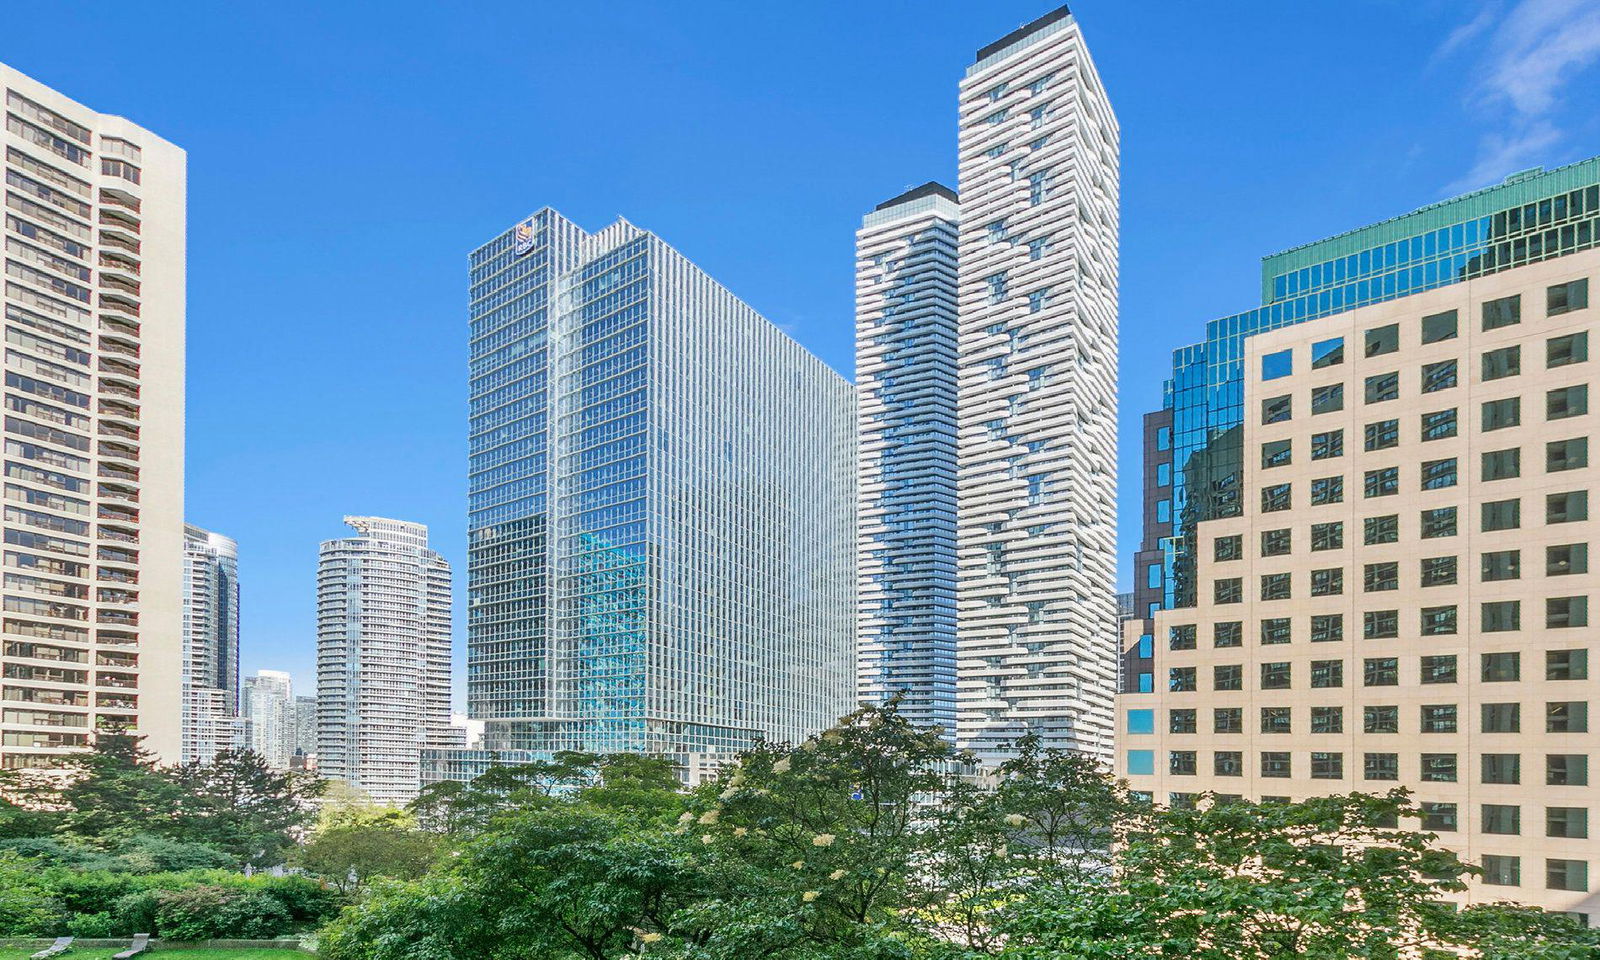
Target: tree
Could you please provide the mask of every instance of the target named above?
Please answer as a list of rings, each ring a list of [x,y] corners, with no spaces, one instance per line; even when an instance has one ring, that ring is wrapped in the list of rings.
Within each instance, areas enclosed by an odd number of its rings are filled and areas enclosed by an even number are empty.
[[[375,878],[416,879],[425,873],[440,849],[437,836],[414,828],[401,811],[390,811],[389,815],[374,814],[363,822],[338,822],[320,829],[297,851],[296,863],[310,872],[325,879],[346,893],[360,891]]]
[[[182,799],[182,789],[158,769],[153,756],[140,745],[140,738],[120,732],[99,731],[90,751],[72,755],[67,762],[69,780],[59,794],[66,811],[60,821],[61,832],[102,844],[137,834],[166,835],[173,825]]]
[[[1448,942],[1470,949],[1480,960],[1593,960],[1600,955],[1600,929],[1591,928],[1572,917],[1509,903],[1497,903],[1472,906],[1460,912],[1449,924]]]
[[[176,812],[175,832],[185,840],[207,844],[234,857],[237,861],[260,867],[280,864],[296,833],[306,826],[315,814],[314,801],[323,791],[323,781],[304,773],[272,771],[261,756],[250,750],[224,750],[208,762],[193,762],[173,769],[172,778],[183,792]]]

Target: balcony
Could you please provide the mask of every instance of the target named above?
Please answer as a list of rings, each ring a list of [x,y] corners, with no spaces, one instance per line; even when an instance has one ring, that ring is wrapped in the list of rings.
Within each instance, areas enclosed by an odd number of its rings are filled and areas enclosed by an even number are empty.
[[[137,655],[101,652],[96,655],[96,665],[114,667],[124,669],[137,669],[138,665]]]
[[[136,524],[139,520],[139,511],[108,504],[101,504],[97,510],[97,518]]]
[[[140,398],[140,391],[138,386],[125,384],[117,381],[113,381],[102,378],[99,383],[99,388],[101,392],[111,395],[136,400]]]
[[[100,435],[117,437],[138,442],[140,433],[139,428],[129,427],[119,423],[102,421],[99,426],[98,431]]]
[[[139,364],[111,357],[101,356],[98,368],[101,372],[136,379],[140,376],[140,368]]]
[[[140,358],[140,349],[138,345],[102,337],[99,344],[102,351],[107,353],[130,357],[136,359]]]
[[[141,210],[141,203],[140,199],[119,189],[101,188],[100,193],[100,200],[102,204],[108,204],[122,207],[137,215]]]
[[[137,564],[139,559],[138,552],[115,547],[99,546],[96,554],[98,559],[111,562]]]
[[[140,325],[122,317],[114,316],[107,316],[101,318],[100,329],[105,332],[136,338],[140,335]]]
[[[106,272],[102,270],[100,274],[99,285],[102,288],[115,290],[136,297],[140,296],[142,286],[136,281],[130,280],[118,275]]]
[[[137,482],[139,478],[139,469],[110,463],[100,463],[96,472],[100,476]]]
[[[106,226],[110,226],[125,230],[136,235],[140,233],[141,223],[137,217],[103,206],[100,210],[99,223]]]
[[[139,240],[120,233],[104,230],[100,230],[100,242],[104,245],[114,247],[136,255],[141,254],[141,244]]]
[[[101,441],[98,445],[97,452],[99,456],[115,458],[136,462],[139,458],[139,452],[137,448],[119,442]]]
[[[120,528],[102,526],[98,530],[98,537],[103,540],[135,544],[139,543],[139,537],[137,532]]]
[[[136,317],[140,315],[140,306],[137,302],[120,295],[102,293],[99,298],[99,305],[102,310],[115,310]]]
[[[137,504],[139,500],[139,494],[137,490],[103,483],[99,485],[97,493],[99,498]]]
[[[96,642],[104,646],[121,646],[125,647],[138,646],[138,635],[133,633],[119,630],[96,629]]]
[[[95,684],[99,687],[105,687],[115,689],[137,689],[139,684],[137,678],[110,674],[97,674]]]

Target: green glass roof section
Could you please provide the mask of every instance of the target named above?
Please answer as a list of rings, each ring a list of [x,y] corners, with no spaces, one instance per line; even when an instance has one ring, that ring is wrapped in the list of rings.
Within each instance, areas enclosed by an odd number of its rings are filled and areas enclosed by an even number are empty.
[[[1549,170],[1536,167],[1509,175],[1502,183],[1431,204],[1389,219],[1263,257],[1262,264],[1262,304],[1272,303],[1276,279],[1300,270],[1444,228],[1566,192],[1600,183],[1600,156]]]

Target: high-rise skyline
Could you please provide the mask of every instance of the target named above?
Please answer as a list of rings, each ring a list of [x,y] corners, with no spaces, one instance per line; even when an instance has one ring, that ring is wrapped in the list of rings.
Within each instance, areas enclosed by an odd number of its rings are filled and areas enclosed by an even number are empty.
[[[502,751],[574,749],[692,754],[731,750],[758,739],[795,740],[828,725],[854,702],[852,658],[854,407],[851,385],[658,238],[621,220],[591,235],[547,207],[472,253],[468,676],[468,713],[486,723],[485,748]]]
[[[1600,675],[1590,664],[1595,414],[1589,403],[1600,250],[1534,260],[1255,335],[1241,343],[1239,515],[1206,520],[1196,529],[1197,604],[1157,612],[1152,639],[1159,643],[1159,683],[1119,698],[1118,773],[1159,804],[1186,804],[1206,792],[1255,800],[1409,788],[1422,811],[1421,828],[1483,870],[1465,893],[1474,902],[1513,900],[1593,916],[1600,906],[1589,879],[1600,863],[1600,835],[1589,827],[1600,796],[1592,768],[1591,706],[1600,698]]]
[[[182,149],[125,119],[97,112],[2,64],[0,82],[5,91],[5,373],[4,649],[0,651],[0,680],[5,708],[0,718],[0,768],[54,768],[100,729],[135,730],[158,759],[174,763],[182,757],[182,622],[186,157]]]
[[[857,684],[860,701],[879,704],[898,696],[900,713],[918,726],[938,726],[954,740],[956,683],[957,269],[959,205],[955,192],[932,181],[879,204],[865,216],[856,237],[856,362],[858,410]]]
[[[182,762],[210,761],[217,753],[240,746],[239,597],[237,546],[231,538],[185,523],[183,563],[183,681]]]
[[[294,723],[292,712],[293,697],[291,676],[287,672],[263,669],[256,676],[244,678],[241,708],[245,745],[261,757],[268,767],[278,771],[290,768],[293,751]]]
[[[341,780],[380,803],[405,803],[414,797],[420,785],[421,749],[455,742],[450,726],[451,630],[450,565],[429,548],[427,526],[388,518],[348,516],[343,519],[358,535],[322,542],[317,572],[317,666],[318,770],[323,777]]]
[[[960,258],[959,433],[958,742],[988,760],[1004,758],[1021,735],[1036,733],[1046,744],[1110,757],[1117,623],[1115,566],[1119,180],[1119,127],[1076,19],[1063,7],[981,48],[960,84],[959,133]]]

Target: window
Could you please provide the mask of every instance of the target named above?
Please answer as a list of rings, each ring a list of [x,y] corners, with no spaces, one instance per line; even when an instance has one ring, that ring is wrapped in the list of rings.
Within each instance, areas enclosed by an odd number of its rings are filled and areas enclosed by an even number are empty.
[[[1486,352],[1482,355],[1483,381],[1490,381],[1520,374],[1520,346],[1511,346]]]
[[[1487,401],[1482,404],[1482,431],[1487,432],[1520,425],[1520,396],[1497,400]]]
[[[1420,511],[1420,533],[1421,539],[1435,539],[1455,536],[1457,532],[1457,508],[1453,506]]]
[[[1343,674],[1343,660],[1317,660],[1310,663],[1310,684],[1312,688],[1326,689],[1333,688],[1342,688]]]
[[[1311,616],[1310,633],[1310,641],[1313,643],[1342,641],[1343,637],[1343,614],[1325,614]]]
[[[1192,624],[1176,625],[1169,628],[1169,649],[1176,651],[1196,649],[1197,626]]]
[[[1520,864],[1520,857],[1506,855],[1484,854],[1481,859],[1482,872],[1481,879],[1484,884],[1502,886],[1520,886],[1521,881]]]
[[[1481,807],[1482,817],[1482,832],[1497,835],[1520,835],[1520,807],[1515,805],[1485,804]]]
[[[1006,274],[1002,272],[988,276],[985,280],[988,291],[988,302],[993,305],[1000,302],[1006,297]]]
[[[1520,499],[1501,500],[1482,503],[1482,531],[1487,532],[1516,529],[1520,528]]]
[[[1432,636],[1453,635],[1457,634],[1457,609],[1455,605],[1446,605],[1420,608],[1420,632],[1422,636]]]
[[[1192,734],[1197,732],[1196,713],[1195,709],[1174,709],[1169,711],[1169,733],[1174,734]]]
[[[1261,445],[1261,464],[1263,468],[1270,468],[1288,465],[1292,462],[1292,449],[1290,440],[1267,441]]]
[[[1423,317],[1421,324],[1422,332],[1421,341],[1424,345],[1456,338],[1458,331],[1458,320],[1457,311],[1451,310]]]
[[[1311,460],[1322,460],[1343,457],[1343,430],[1338,430],[1312,434]]]
[[[1261,734],[1291,734],[1291,709],[1287,707],[1264,707],[1260,709],[1261,723]]]
[[[1393,515],[1364,518],[1363,524],[1364,545],[1372,545],[1397,542],[1398,538],[1398,515]]]
[[[1454,437],[1458,434],[1457,411],[1454,407],[1448,410],[1426,413],[1421,416],[1421,440],[1425,442]]]
[[[1343,568],[1328,568],[1311,571],[1310,581],[1311,585],[1310,592],[1311,596],[1332,596],[1343,595]]]
[[[1214,751],[1214,775],[1221,776],[1237,777],[1243,775],[1243,753],[1238,751]]]
[[[1481,705],[1481,725],[1483,733],[1520,733],[1520,703],[1510,702],[1508,703],[1485,703]]]
[[[1169,691],[1174,692],[1192,692],[1196,690],[1196,667],[1179,667],[1169,668]]]
[[[1457,458],[1449,458],[1432,461],[1426,461],[1422,464],[1421,477],[1421,490],[1436,490],[1455,486],[1457,482]]]
[[[1366,377],[1365,382],[1365,403],[1372,404],[1397,399],[1399,395],[1399,378],[1398,371]]]
[[[1363,727],[1364,733],[1375,734],[1398,733],[1399,717],[1399,706],[1384,705],[1382,706],[1367,706],[1363,708]]]
[[[1548,495],[1546,499],[1546,523],[1554,524],[1588,520],[1587,504],[1587,490],[1583,490]]]
[[[1289,376],[1293,373],[1292,350],[1287,349],[1262,356],[1262,380],[1273,380]]]
[[[1389,324],[1371,329],[1365,332],[1364,340],[1365,346],[1365,356],[1369,358],[1396,352],[1399,348],[1399,324]]]
[[[1546,728],[1548,733],[1588,733],[1587,701],[1558,701],[1546,703]]]
[[[1286,529],[1264,530],[1261,535],[1261,555],[1265,557],[1287,555],[1291,550],[1291,529]]]
[[[1231,691],[1242,690],[1243,678],[1243,667],[1234,663],[1233,665],[1214,665],[1213,689],[1219,691]]]
[[[1551,441],[1546,444],[1546,472],[1558,472],[1581,468],[1587,466],[1587,437]]]
[[[1311,778],[1316,779],[1343,779],[1343,754],[1338,752],[1321,752],[1313,751],[1311,755]]]
[[[1482,329],[1486,331],[1520,323],[1520,294],[1508,297],[1484,302],[1482,306]]]
[[[1576,544],[1555,545],[1546,547],[1546,572],[1548,576],[1561,576],[1588,573],[1586,542]]]
[[[1420,672],[1419,679],[1422,684],[1455,684],[1458,678],[1457,657],[1453,654],[1447,655],[1428,655],[1420,657]]]
[[[1547,420],[1556,420],[1587,414],[1587,385],[1576,385],[1547,391]]]
[[[1395,590],[1399,588],[1397,562],[1380,562],[1364,564],[1363,577],[1363,588],[1365,592],[1379,592]]]
[[[1262,512],[1275,512],[1289,510],[1291,506],[1291,488],[1289,483],[1266,486],[1261,490],[1262,506]]]
[[[1343,476],[1313,479],[1311,486],[1311,505],[1316,506],[1343,503]]]
[[[1423,588],[1444,585],[1452,585],[1457,583],[1457,559],[1454,555],[1445,557],[1422,558],[1420,568],[1420,583]]]
[[[1520,448],[1512,448],[1507,450],[1487,451],[1482,454],[1482,481],[1492,481],[1520,477]]]
[[[1343,547],[1343,522],[1338,522],[1312,524],[1311,530],[1311,551],[1317,551],[1337,549]]]
[[[1458,781],[1457,770],[1457,756],[1453,754],[1433,754],[1423,753],[1421,757],[1421,774],[1420,779],[1425,782],[1454,782]]]
[[[1344,406],[1344,384],[1333,384],[1313,388],[1311,395],[1311,412],[1313,416],[1343,410]]]
[[[1292,417],[1292,395],[1284,395],[1279,397],[1268,398],[1262,401],[1262,424],[1269,424],[1286,421]]]
[[[1481,755],[1481,781],[1486,784],[1503,784],[1512,785],[1520,783],[1520,754],[1504,754],[1486,753]]]
[[[1520,579],[1520,550],[1485,552],[1481,557],[1481,579],[1485,582],[1503,581]]]
[[[1366,471],[1364,478],[1364,497],[1371,498],[1393,495],[1398,492],[1399,480],[1399,467],[1388,467],[1376,470]]]
[[[1291,622],[1289,618],[1269,618],[1261,620],[1260,643],[1264,645],[1284,644],[1291,642]]]
[[[1154,711],[1149,709],[1128,710],[1127,717],[1127,733],[1132,734],[1154,734]]]
[[[1215,623],[1213,629],[1213,643],[1216,648],[1242,647],[1242,621],[1224,621]]]
[[[1481,660],[1481,678],[1483,682],[1514,682],[1520,679],[1520,656],[1518,652],[1484,653]]]
[[[1214,602],[1218,604],[1241,603],[1243,599],[1242,590],[1242,578],[1227,578],[1214,581]]]
[[[1288,689],[1291,684],[1291,665],[1287,662],[1263,662],[1261,666],[1261,689]]]
[[[1222,734],[1227,733],[1243,733],[1242,708],[1234,707],[1230,708],[1213,708],[1213,721],[1214,733]]]
[[[1321,369],[1342,364],[1344,360],[1344,339],[1340,337],[1313,343],[1311,349],[1312,369]]]
[[[1583,278],[1547,287],[1547,316],[1556,316],[1587,307],[1588,282],[1587,278]]]
[[[1169,772],[1174,775],[1192,776],[1197,773],[1196,751],[1188,750],[1169,751]]]
[[[1481,610],[1483,632],[1506,632],[1520,630],[1520,600],[1483,602]]]
[[[1363,759],[1363,779],[1371,781],[1393,781],[1398,779],[1398,754],[1390,753],[1365,753]]]
[[[1458,731],[1457,708],[1455,704],[1435,704],[1420,706],[1420,731],[1427,734],[1442,733],[1454,733]]]
[[[1399,445],[1399,421],[1394,419],[1367,424],[1364,429],[1364,447],[1368,452],[1395,447]]]
[[[1458,809],[1456,803],[1423,802],[1418,804],[1422,830],[1430,832],[1454,832],[1458,830]]]
[[[1260,753],[1261,769],[1260,777],[1265,778],[1287,778],[1291,776],[1291,767],[1290,754],[1286,752],[1271,751]]]
[[[1458,366],[1456,360],[1452,359],[1424,365],[1422,368],[1421,393],[1432,393],[1455,387],[1458,383]]]
[[[1580,839],[1589,838],[1588,821],[1588,809],[1581,807],[1558,807],[1546,807],[1546,835],[1550,837]]]
[[[1573,650],[1552,650],[1546,652],[1546,679],[1551,681],[1578,680],[1587,679],[1587,649],[1575,649]]]
[[[1048,303],[1050,292],[1049,288],[1042,289],[1033,291],[1028,294],[1028,299],[1029,313],[1040,313]]]
[[[1290,573],[1277,573],[1260,576],[1260,600],[1265,601],[1273,601],[1290,599],[1291,595]]]
[[[1547,766],[1547,785],[1576,786],[1584,786],[1588,784],[1588,754],[1552,754],[1546,756]]]
[[[1546,628],[1558,629],[1587,626],[1587,597],[1583,596],[1546,598]]]
[[[1398,657],[1378,657],[1376,658],[1366,658],[1363,662],[1363,685],[1367,687],[1390,686],[1398,686]]]
[[[1363,614],[1363,634],[1365,639],[1379,639],[1396,638],[1398,634],[1398,610],[1383,610],[1381,611],[1369,611]]]
[[[1243,555],[1242,540],[1242,535],[1220,536],[1213,542],[1214,552],[1214,560],[1221,562],[1240,559]]]
[[[1587,361],[1587,333],[1583,332],[1549,339],[1547,343],[1547,368],[1553,368]]]

